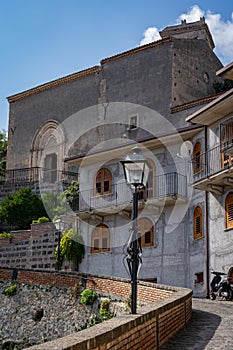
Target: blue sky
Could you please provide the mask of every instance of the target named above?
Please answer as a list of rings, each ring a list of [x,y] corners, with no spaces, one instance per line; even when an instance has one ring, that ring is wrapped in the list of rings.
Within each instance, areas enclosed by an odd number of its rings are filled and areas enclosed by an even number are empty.
[[[123,52],[146,42],[159,39],[158,31],[169,25],[173,25],[180,22],[181,18],[187,18],[187,22],[198,20],[200,16],[204,15],[214,38],[216,46],[216,52],[225,65],[233,60],[233,21],[232,14],[233,10],[232,1],[208,0],[191,1],[187,0],[180,1],[168,0],[120,0],[116,1],[110,0],[101,2],[92,0],[81,1],[77,0],[0,0],[0,82],[0,129],[8,129],[8,104],[6,97],[52,80],[78,71],[99,64],[100,60],[118,53]]]

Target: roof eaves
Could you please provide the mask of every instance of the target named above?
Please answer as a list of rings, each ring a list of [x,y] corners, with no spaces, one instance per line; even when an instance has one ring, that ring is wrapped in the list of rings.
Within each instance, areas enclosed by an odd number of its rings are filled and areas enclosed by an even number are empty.
[[[199,130],[200,129],[204,127],[201,125],[195,124],[197,125],[192,125],[186,126],[176,130],[175,133],[173,130],[167,133],[155,136],[151,136],[139,139],[136,140],[137,143],[141,143],[141,144],[155,140],[157,140],[175,135],[181,135],[191,131]],[[93,155],[102,153],[108,150],[104,149],[105,150],[96,150],[96,149],[93,151],[88,153],[81,153],[76,155],[72,155],[65,158],[63,162],[67,162],[76,160],[84,158],[88,155]],[[120,149],[135,144],[133,140],[127,140],[130,142],[127,144],[123,144],[120,146],[115,147],[115,146],[109,148],[108,151],[114,150],[119,148]]]
[[[221,76],[228,72],[229,71],[233,70],[233,62],[232,62],[227,65],[218,70],[216,73],[217,76]]]
[[[204,97],[193,101],[187,102],[183,104],[174,106],[170,108],[171,112],[171,113],[175,113],[188,109],[192,108],[196,106],[206,104],[214,100],[219,97],[219,96],[223,94],[222,92],[220,93]]]
[[[204,112],[210,109],[216,105],[220,102],[227,98],[233,94],[233,88],[223,93],[222,93],[216,98],[206,105],[200,109],[199,109],[188,117],[186,118],[186,122],[195,122],[192,120],[196,117],[197,117]]]
[[[137,47],[119,54],[106,58],[101,60],[101,64],[103,64],[128,56],[132,54],[138,53],[138,52],[142,51],[167,43],[171,42],[173,40],[170,38],[166,38],[157,41]]]
[[[70,82],[96,73],[102,70],[100,66],[93,66],[93,67],[74,73],[57,79],[38,86],[24,91],[11,96],[7,97],[8,102],[14,102],[18,100],[24,99],[24,98],[41,92],[49,89],[53,87],[59,86],[68,82]]]

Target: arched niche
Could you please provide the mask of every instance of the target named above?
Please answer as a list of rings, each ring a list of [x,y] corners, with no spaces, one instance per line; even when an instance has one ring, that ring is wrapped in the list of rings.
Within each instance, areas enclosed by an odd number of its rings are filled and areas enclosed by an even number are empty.
[[[49,120],[38,129],[34,136],[31,148],[31,155],[30,166],[44,169],[48,169],[48,167],[51,167],[51,170],[63,170],[64,166],[64,161],[63,163],[64,155],[64,134],[62,128],[58,122],[53,120]],[[55,179],[54,176],[53,174],[53,179]]]

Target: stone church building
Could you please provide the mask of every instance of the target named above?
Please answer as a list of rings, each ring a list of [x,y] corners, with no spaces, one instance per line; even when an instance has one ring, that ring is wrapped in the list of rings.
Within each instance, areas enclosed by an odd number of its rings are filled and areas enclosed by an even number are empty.
[[[230,244],[232,241],[229,230],[225,250],[229,250],[229,259],[223,259],[214,248],[221,246],[221,220],[225,222],[225,200],[230,190],[216,180],[213,184],[204,170],[208,165],[205,157],[208,147],[216,145],[215,131],[219,128],[215,111],[209,112],[216,101],[224,95],[216,92],[215,86],[222,83],[225,77],[221,63],[213,51],[214,43],[205,19],[201,17],[200,21],[167,27],[160,32],[161,40],[144,45],[102,60],[99,65],[58,79],[8,97],[9,105],[9,138],[6,186],[27,183],[36,191],[42,194],[48,191],[62,192],[66,184],[73,179],[80,182],[79,200],[75,207],[68,208],[68,214],[75,218],[75,225],[79,227],[86,247],[85,257],[79,268],[82,272],[111,276],[128,277],[125,266],[125,247],[130,236],[132,204],[132,194],[125,182],[121,160],[135,145],[140,145],[148,162],[150,170],[147,187],[140,193],[138,227],[141,235],[142,263],[139,278],[160,283],[191,288],[196,296],[205,296],[209,291],[210,271],[214,269],[230,273],[233,264]],[[228,175],[228,187],[233,182]],[[228,200],[232,204],[233,193]],[[228,154],[228,164],[232,164]],[[211,163],[215,164],[215,155]]]

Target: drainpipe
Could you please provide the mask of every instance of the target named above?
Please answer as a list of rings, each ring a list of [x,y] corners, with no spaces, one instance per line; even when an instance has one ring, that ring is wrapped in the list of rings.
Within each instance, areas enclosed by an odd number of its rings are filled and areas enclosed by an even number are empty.
[[[209,299],[210,297],[210,287],[209,268],[209,195],[208,191],[205,191],[205,221],[206,241],[206,298]],[[207,148],[207,126],[205,126],[204,133],[204,140],[205,146],[204,144],[205,150],[205,167],[209,166],[208,165]],[[207,171],[209,170],[207,169],[206,169]]]

